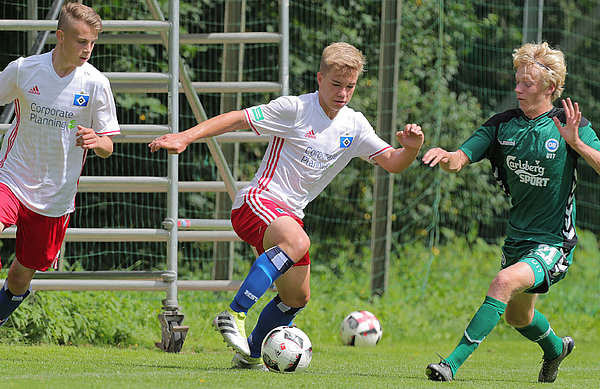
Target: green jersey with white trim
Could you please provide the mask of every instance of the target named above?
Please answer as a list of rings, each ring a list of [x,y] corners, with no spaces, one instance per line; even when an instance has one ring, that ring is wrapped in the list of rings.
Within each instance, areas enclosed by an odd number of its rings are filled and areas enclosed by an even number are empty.
[[[563,125],[567,121],[563,108],[555,108],[534,119],[528,119],[520,109],[514,109],[495,115],[481,126],[477,131],[459,147],[473,163],[485,158],[490,160],[495,178],[511,198],[506,241],[515,244],[546,244],[563,248],[567,253],[578,243],[575,228],[575,190],[577,175],[576,168],[579,155],[563,139],[552,118],[556,116]],[[589,121],[582,118],[579,128],[579,138],[593,149],[600,150],[600,142]]]

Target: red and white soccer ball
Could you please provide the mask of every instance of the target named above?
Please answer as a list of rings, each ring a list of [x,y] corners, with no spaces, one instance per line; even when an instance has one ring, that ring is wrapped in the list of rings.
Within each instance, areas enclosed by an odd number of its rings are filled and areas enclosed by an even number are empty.
[[[340,327],[340,334],[342,341],[345,345],[365,347],[370,346],[374,346],[378,343],[382,336],[382,327],[375,315],[368,311],[353,311],[344,318]]]
[[[279,372],[298,372],[307,368],[312,360],[312,345],[310,339],[303,331],[296,327],[280,326],[270,331],[263,340],[262,345],[261,352],[264,364],[268,367],[270,371]]]

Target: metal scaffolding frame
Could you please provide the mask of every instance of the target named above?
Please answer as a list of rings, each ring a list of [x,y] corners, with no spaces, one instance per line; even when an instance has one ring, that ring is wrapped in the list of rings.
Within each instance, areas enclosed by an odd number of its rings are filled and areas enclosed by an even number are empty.
[[[169,0],[169,18],[165,20],[156,0],[146,0],[155,21],[126,20],[104,20],[103,25],[104,31],[139,31],[145,34],[118,34],[101,36],[96,44],[162,44],[168,49],[169,73],[103,73],[109,78],[113,92],[144,93],[169,93],[169,123],[165,125],[121,125],[122,134],[113,138],[115,143],[148,143],[158,136],[168,132],[179,132],[178,114],[180,92],[184,94],[197,120],[204,121],[207,117],[197,94],[201,92],[277,92],[288,95],[289,83],[289,6],[287,0],[280,0],[280,33],[249,32],[233,33],[187,34],[179,36],[179,0]],[[238,132],[199,141],[207,143],[223,182],[180,182],[178,178],[178,155],[168,154],[168,177],[80,177],[79,192],[167,192],[167,214],[161,229],[121,228],[68,228],[64,241],[118,242],[166,242],[167,270],[155,272],[63,272],[37,273],[31,284],[34,290],[113,290],[166,291],[166,297],[163,301],[163,312],[159,314],[162,330],[162,340],[156,345],[165,351],[176,352],[181,350],[188,328],[181,325],[184,316],[179,310],[177,296],[178,290],[209,290],[213,291],[238,290],[240,281],[199,281],[177,280],[177,260],[178,242],[221,241],[239,241],[228,220],[180,218],[178,214],[178,193],[183,192],[201,192],[206,191],[227,192],[232,199],[238,190],[248,182],[235,182],[220,147],[221,142],[265,142],[269,138],[249,132]],[[280,83],[266,82],[192,82],[179,55],[179,43],[200,44],[256,43],[279,43]],[[54,31],[57,26],[57,20],[0,20],[0,31]],[[0,239],[15,238],[15,227],[9,227],[0,235]],[[0,133],[5,133],[10,125],[0,123]]]

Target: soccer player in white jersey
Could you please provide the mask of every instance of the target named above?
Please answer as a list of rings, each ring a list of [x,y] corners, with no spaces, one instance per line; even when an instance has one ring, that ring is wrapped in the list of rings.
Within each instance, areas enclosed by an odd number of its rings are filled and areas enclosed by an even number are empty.
[[[93,150],[99,157],[108,158],[113,152],[112,136],[120,133],[114,101],[108,80],[88,62],[98,35],[102,30],[101,19],[93,9],[78,3],[68,3],[62,7],[56,34],[57,44],[51,52],[18,59],[10,63],[0,75],[0,105],[15,101],[15,118],[3,139],[0,154],[0,228],[17,225],[15,257],[0,293],[0,326],[28,295],[31,280],[37,270],[44,271],[55,264],[74,205],[78,181],[88,150]]]
[[[297,96],[280,97],[266,104],[223,114],[203,122],[184,132],[164,135],[154,140],[149,146],[152,152],[165,148],[170,153],[181,153],[195,140],[250,127],[256,134],[268,134],[270,141],[260,167],[252,182],[238,193],[234,202],[231,219],[235,231],[242,239],[256,248],[260,255],[254,263],[229,308],[216,316],[212,324],[236,352],[232,362],[233,367],[253,369],[264,368],[260,356],[261,341],[270,330],[280,325],[290,325],[294,317],[307,303],[310,296],[309,277],[310,273],[309,238],[303,228],[304,209],[355,156],[372,161],[388,171],[399,174],[413,162],[423,143],[424,137],[419,125],[407,124],[403,130],[396,133],[396,137],[402,148],[395,149],[378,137],[365,117],[347,106],[351,99],[364,64],[364,57],[358,49],[348,43],[334,43],[324,49],[317,78],[318,92]],[[251,335],[247,339],[244,322],[247,312],[274,281],[279,294],[265,306]]]

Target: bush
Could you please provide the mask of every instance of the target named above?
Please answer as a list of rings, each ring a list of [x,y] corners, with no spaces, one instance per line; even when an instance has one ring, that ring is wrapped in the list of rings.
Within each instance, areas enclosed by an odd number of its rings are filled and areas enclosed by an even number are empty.
[[[148,347],[152,344],[146,336],[148,331],[160,333],[160,327],[156,318],[153,322],[148,320],[149,313],[159,311],[148,302],[140,299],[141,296],[125,292],[79,292],[57,291],[37,291],[30,295],[0,330],[0,342],[11,342],[39,343],[65,345],[105,345],[128,346],[140,344]]]
[[[448,342],[448,347],[458,341],[466,325],[482,302],[490,282],[500,267],[500,247],[478,239],[470,240],[465,237],[453,237],[447,245],[430,249],[419,242],[403,247],[391,261],[388,292],[382,297],[372,297],[370,291],[369,251],[364,249],[361,261],[355,251],[347,255],[341,250],[329,262],[333,269],[314,262],[311,277],[312,298],[308,305],[295,321],[310,337],[315,345],[339,344],[339,326],[345,315],[354,310],[368,310],[376,314],[382,324],[384,333],[381,343],[398,343],[410,337],[421,337]],[[31,294],[0,330],[0,342],[16,342],[85,345],[107,345],[152,348],[162,335],[157,317],[161,310],[162,292],[79,292],[42,291]],[[593,233],[580,231],[580,243],[576,248],[574,264],[565,279],[554,286],[549,294],[540,296],[537,306],[561,335],[568,334],[576,338],[599,340],[600,326],[597,321],[600,292],[594,286],[600,276],[600,251],[597,239]],[[179,292],[179,303],[185,316],[184,324],[191,327],[183,347],[186,352],[207,352],[223,349],[222,340],[210,325],[213,316],[226,307],[234,296],[234,292],[188,292]],[[247,328],[252,328],[262,308],[274,295],[269,291],[248,314]],[[502,320],[490,336],[499,337],[520,337],[513,329]]]

